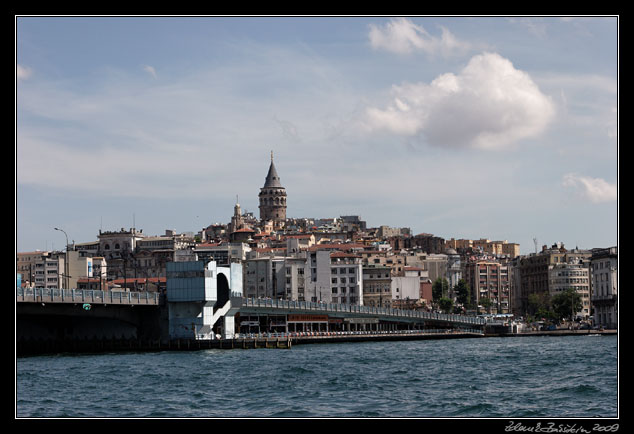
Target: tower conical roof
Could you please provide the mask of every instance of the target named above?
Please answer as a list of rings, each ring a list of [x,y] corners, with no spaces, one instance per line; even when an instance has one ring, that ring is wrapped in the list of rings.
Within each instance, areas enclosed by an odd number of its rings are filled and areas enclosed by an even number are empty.
[[[275,167],[273,160],[273,154],[271,151],[271,162],[265,183],[263,188],[283,188],[280,182],[280,179]]]

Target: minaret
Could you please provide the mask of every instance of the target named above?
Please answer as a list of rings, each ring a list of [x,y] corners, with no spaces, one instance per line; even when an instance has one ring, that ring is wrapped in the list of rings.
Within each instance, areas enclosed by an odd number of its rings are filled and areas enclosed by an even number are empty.
[[[284,227],[286,216],[286,193],[285,188],[281,185],[279,176],[273,161],[273,151],[271,151],[271,163],[266,177],[264,186],[260,189],[259,198],[260,219],[262,222],[267,221],[273,221],[273,227],[277,229]]]
[[[240,205],[238,201],[238,197],[236,194],[236,203],[234,207],[234,214],[232,218],[231,219],[231,225],[230,232],[234,232],[244,227],[244,223],[242,219],[241,209]]]

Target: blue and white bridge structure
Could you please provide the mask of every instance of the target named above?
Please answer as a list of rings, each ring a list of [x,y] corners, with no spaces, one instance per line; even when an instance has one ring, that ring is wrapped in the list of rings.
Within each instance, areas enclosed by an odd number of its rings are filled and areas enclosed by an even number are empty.
[[[166,264],[167,282],[167,300],[170,338],[203,339],[213,339],[215,335],[212,329],[217,322],[222,319],[222,338],[229,339],[235,336],[235,315],[241,306],[242,288],[242,264],[232,264],[228,267],[218,267],[216,262],[212,261],[206,264],[202,261],[186,261],[184,262],[170,262]]]

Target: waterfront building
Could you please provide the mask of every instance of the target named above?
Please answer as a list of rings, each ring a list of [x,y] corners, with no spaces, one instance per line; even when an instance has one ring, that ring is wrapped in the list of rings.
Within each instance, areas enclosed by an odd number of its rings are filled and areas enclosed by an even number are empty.
[[[549,276],[549,291],[552,296],[572,288],[577,294],[581,295],[582,309],[578,312],[574,312],[574,317],[580,319],[586,319],[591,315],[590,296],[590,285],[588,259],[571,262],[555,264],[548,270]]]
[[[589,260],[592,254],[590,251],[577,249],[567,250],[562,243],[557,243],[548,248],[545,244],[540,252],[518,257],[512,261],[514,269],[512,278],[513,284],[513,312],[519,316],[525,316],[529,311],[529,295],[534,294],[551,297],[561,290],[561,283],[570,284],[570,282],[559,282],[558,278],[571,279],[580,279],[584,276],[557,276],[558,270],[562,273],[577,272],[577,267],[566,267],[566,265],[582,265],[589,266]],[[584,307],[584,312],[580,313],[585,317],[590,313],[585,311],[585,307],[589,305],[589,290],[581,289],[582,302]]]
[[[32,268],[34,286],[40,288],[47,287],[45,288],[60,289],[65,288],[64,281],[65,260],[66,252],[54,251],[42,256],[40,259],[36,259]]]
[[[286,220],[287,198],[286,190],[282,185],[273,160],[273,152],[271,152],[271,161],[264,185],[260,190],[259,197],[260,220],[263,222],[271,221],[274,229],[277,230],[283,228]]]
[[[391,281],[391,292],[392,304],[400,306],[402,308],[407,308],[407,301],[411,301],[413,303],[417,302],[420,298],[421,281],[421,277],[414,275],[407,276],[392,276]]]
[[[472,302],[479,306],[483,305],[485,298],[491,302],[490,309],[491,313],[504,314],[510,313],[511,309],[510,281],[509,274],[509,267],[496,261],[488,260],[476,260],[465,263],[464,278],[466,282],[472,290],[471,296]]]
[[[618,246],[607,248],[593,249],[590,264],[592,288],[591,302],[594,309],[594,324],[605,328],[614,329],[618,328]]]
[[[363,300],[362,266],[359,256],[344,249],[333,249],[331,244],[322,249],[310,249],[286,255],[276,256],[273,251],[270,256],[264,256],[269,252],[258,252],[259,257],[245,259],[244,265],[244,286],[245,296],[257,298],[274,298],[301,301],[350,304],[361,305]]]
[[[35,264],[41,262],[43,257],[49,256],[50,252],[46,251],[38,251],[31,252],[16,252],[16,271],[21,277],[22,286],[27,287],[32,287],[36,286],[35,281]]]
[[[93,258],[89,253],[82,251],[69,250],[67,253],[68,267],[67,265],[68,277],[68,288],[70,289],[78,287],[78,279],[86,277],[91,278],[93,277]]]
[[[247,259],[243,262],[244,268],[244,283],[243,285],[245,297],[254,298],[282,298],[284,290],[280,280],[282,276],[278,274],[283,271],[284,257],[276,257],[270,256],[268,257],[262,257]]]
[[[364,292],[362,264],[359,256],[353,253],[343,252],[334,252],[329,255],[330,260],[331,282],[331,301],[325,301],[334,303],[358,305],[362,305]]]
[[[363,274],[363,306],[391,307],[392,303],[392,280],[391,267],[370,264],[363,266],[362,270]]]

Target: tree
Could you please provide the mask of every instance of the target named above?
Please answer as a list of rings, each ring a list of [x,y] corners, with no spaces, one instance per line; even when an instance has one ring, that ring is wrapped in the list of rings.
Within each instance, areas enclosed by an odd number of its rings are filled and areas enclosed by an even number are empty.
[[[552,305],[552,309],[557,319],[561,319],[569,317],[574,320],[574,314],[582,310],[583,307],[580,294],[572,288],[570,288],[552,297],[551,301]]]
[[[486,309],[487,313],[491,313],[491,308],[493,305],[493,303],[491,299],[487,297],[481,297],[480,300],[479,304],[483,306]]]
[[[447,297],[443,297],[438,300],[438,304],[441,310],[445,313],[449,313],[452,311],[453,305],[453,301]]]
[[[442,298],[448,295],[449,284],[446,278],[438,277],[434,282],[432,286],[432,296],[434,301],[437,302]]]
[[[527,315],[538,317],[544,317],[543,313],[551,310],[551,301],[549,295],[545,292],[540,293],[532,293],[528,295],[527,302]]]
[[[471,290],[469,286],[464,279],[460,279],[453,289],[457,297],[456,298],[458,303],[462,304],[465,308],[469,308],[471,305]]]

